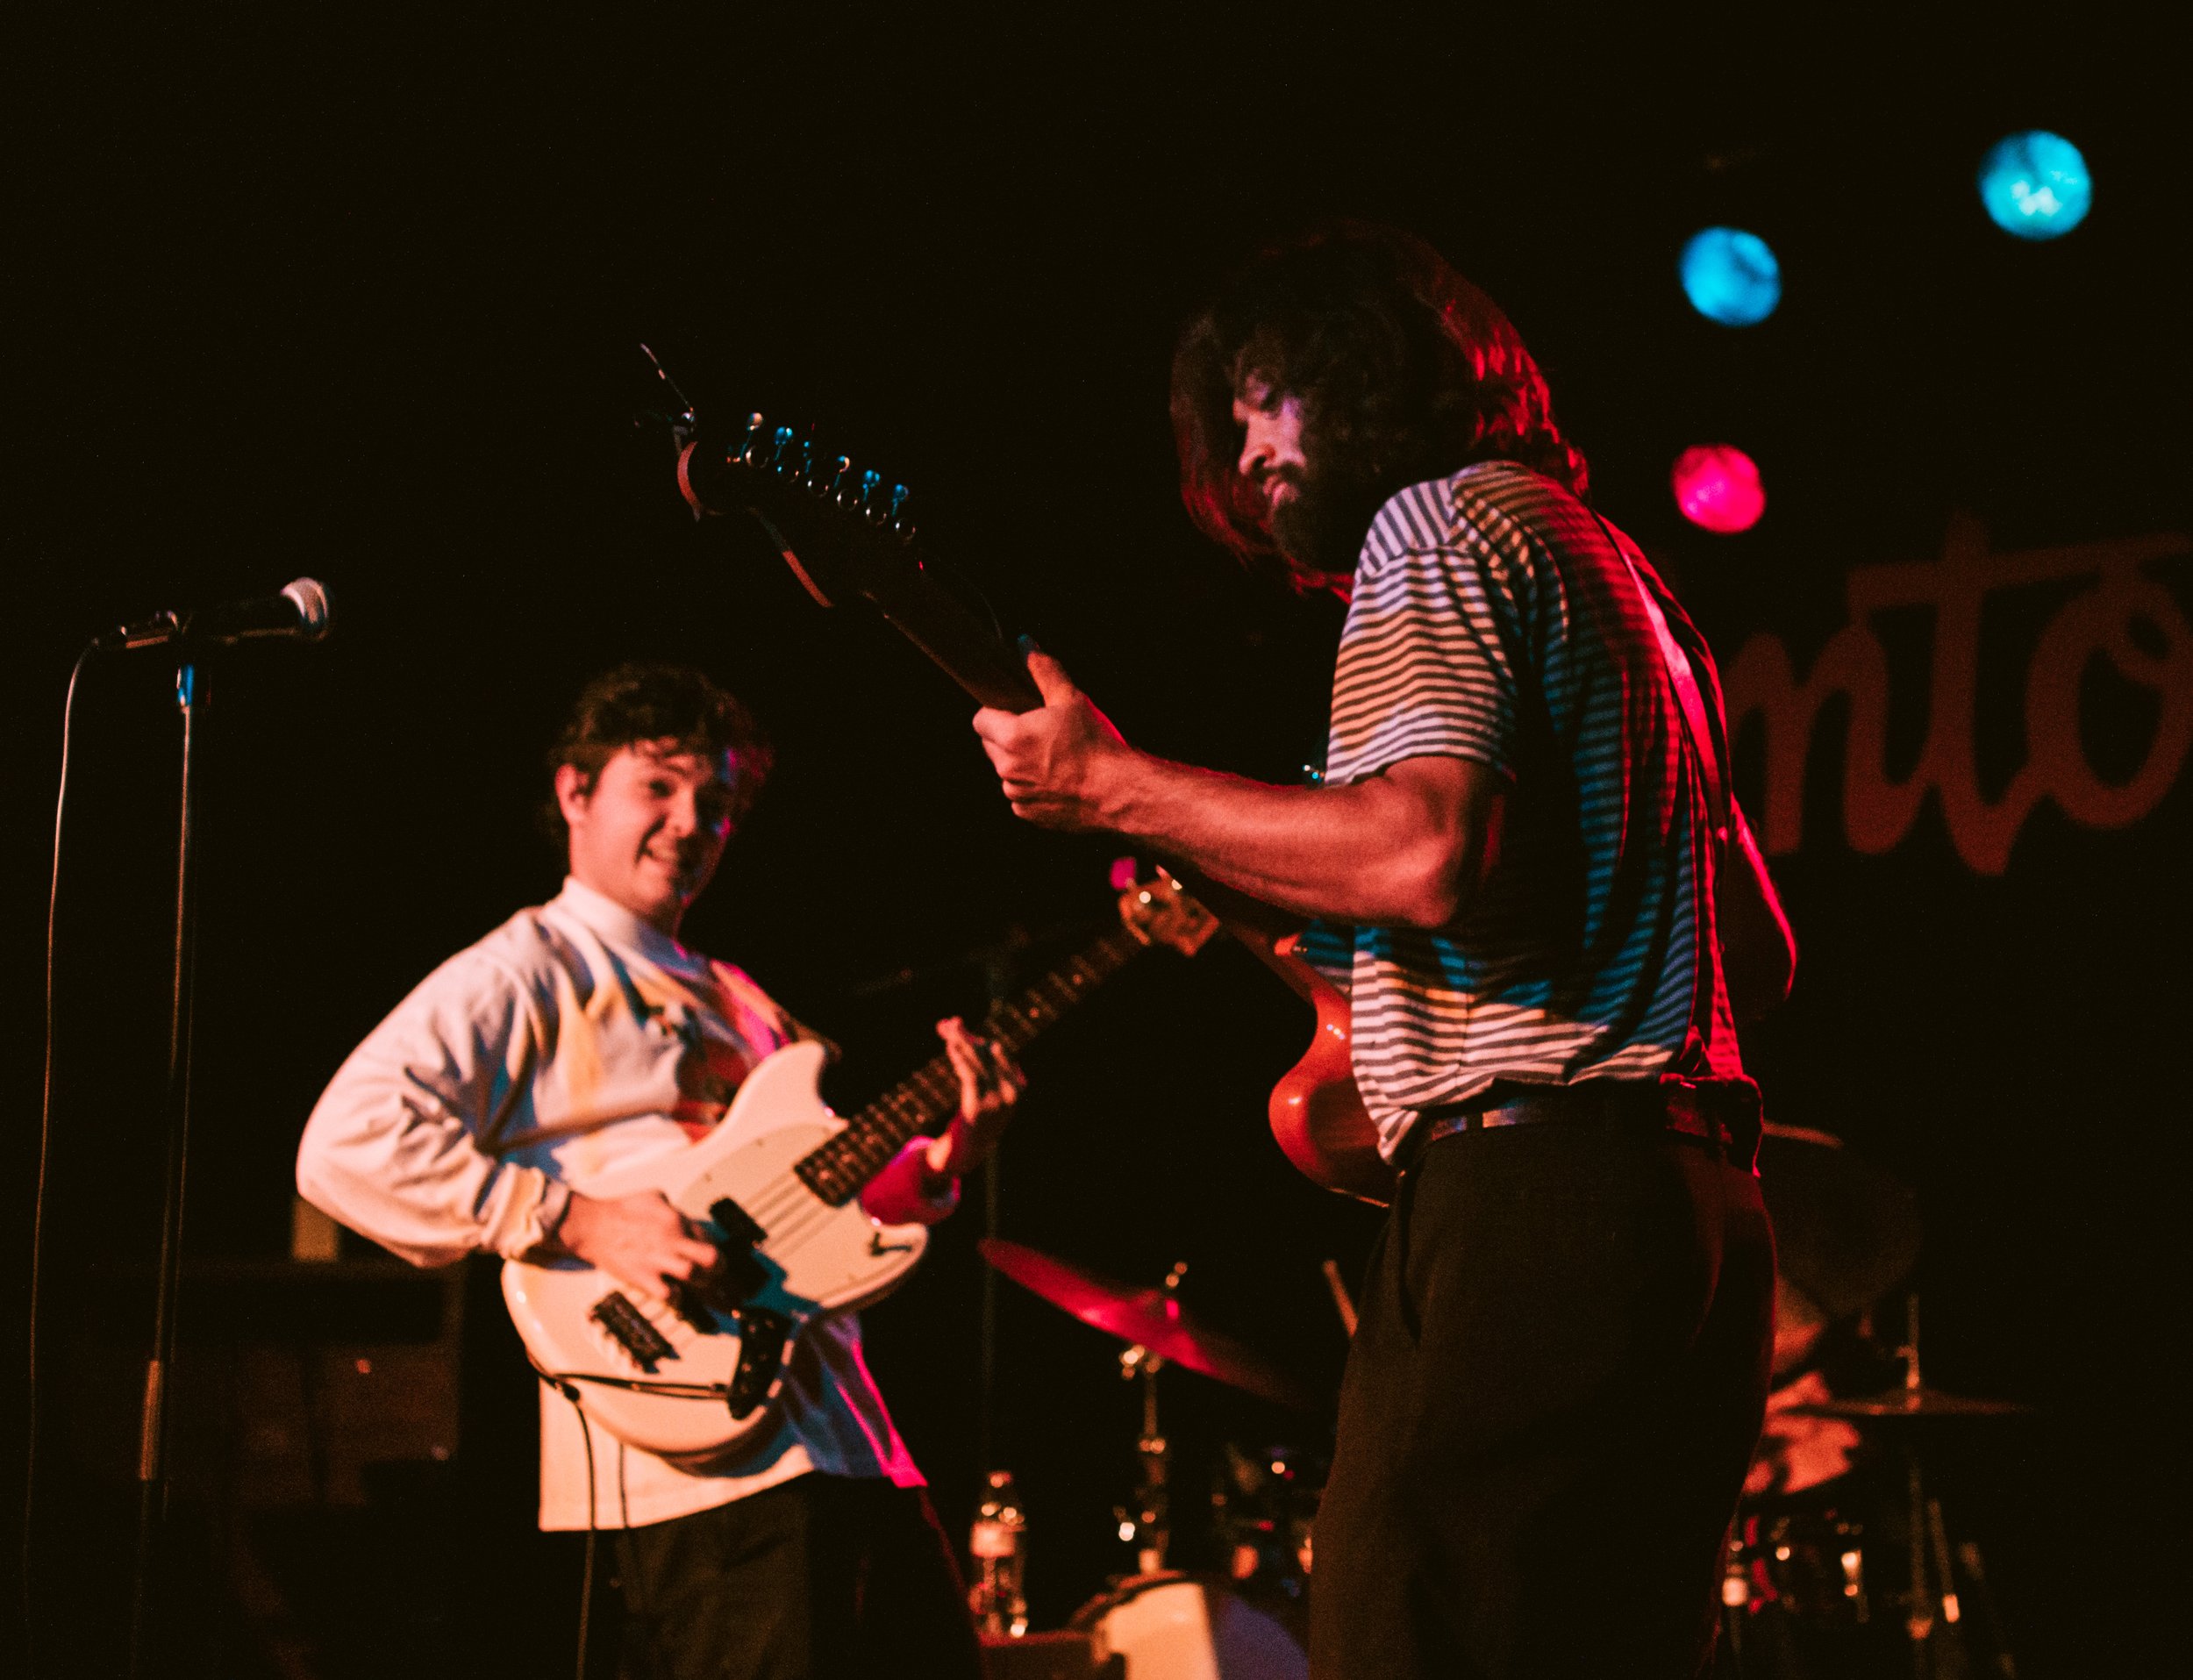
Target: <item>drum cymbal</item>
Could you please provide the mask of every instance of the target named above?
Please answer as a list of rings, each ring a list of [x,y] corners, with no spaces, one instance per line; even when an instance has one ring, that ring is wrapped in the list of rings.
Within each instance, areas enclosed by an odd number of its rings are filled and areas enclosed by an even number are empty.
[[[1843,1419],[1859,1422],[1914,1419],[2028,1415],[2037,1409],[2025,1404],[1959,1395],[1937,1389],[1896,1389],[1878,1395],[1835,1398],[1789,1406],[1785,1410],[1798,1414]]]
[[[1170,1291],[1125,1284],[1019,1244],[987,1238],[977,1245],[985,1260],[1005,1276],[1084,1323],[1173,1362],[1261,1398],[1302,1410],[1318,1410],[1321,1399],[1243,1343],[1197,1323]]]
[[[1882,1298],[1908,1276],[1918,1253],[1921,1234],[1917,1197],[1913,1190],[1852,1151],[1832,1133],[1770,1123],[1765,1126],[1759,1159],[1760,1186],[1775,1228],[1778,1269],[1786,1285],[1801,1292],[1823,1324],[1853,1317]]]

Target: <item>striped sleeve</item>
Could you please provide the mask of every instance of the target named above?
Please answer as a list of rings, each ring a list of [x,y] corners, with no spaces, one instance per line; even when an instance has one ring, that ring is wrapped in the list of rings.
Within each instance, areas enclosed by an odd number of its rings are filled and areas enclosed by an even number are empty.
[[[1452,485],[1443,481],[1418,485],[1396,496],[1382,507],[1367,540],[1338,658],[1326,775],[1329,783],[1357,782],[1411,757],[1453,756],[1480,761],[1513,779],[1518,723],[1518,626],[1522,621],[1511,593],[1516,569],[1482,532],[1457,511]]]

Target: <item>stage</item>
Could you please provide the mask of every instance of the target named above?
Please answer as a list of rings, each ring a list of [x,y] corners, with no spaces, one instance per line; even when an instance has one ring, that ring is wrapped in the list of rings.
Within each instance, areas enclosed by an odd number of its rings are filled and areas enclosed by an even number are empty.
[[[1740,1034],[1763,1094],[1768,1205],[1852,1466],[1807,1490],[1784,1477],[1745,1508],[1724,1598],[1737,1629],[1832,1625],[1839,1671],[2049,1676],[2156,1667],[2182,1641],[2172,1540],[2176,1514],[2175,1033],[2193,898],[2183,760],[2193,734],[2178,53],[2155,25],[2004,11],[1873,29],[1854,19],[1718,25],[1664,9],[1604,27],[1475,16],[1425,25],[861,16],[829,9],[602,31],[539,18],[76,19],[40,24],[12,173],[18,305],[8,511],[11,994],[18,999],[0,1172],[11,1262],[4,1318],[25,1347],[40,1150],[39,1033],[64,704],[73,663],[95,635],[318,579],[334,604],[325,639],[209,648],[193,761],[199,853],[191,1121],[175,1351],[160,1661],[149,1670],[243,1676],[571,1673],[584,1541],[534,1527],[536,1383],[490,1260],[416,1270],[298,1201],[305,1118],[354,1046],[439,963],[555,894],[543,759],[579,686],[628,659],[694,664],[736,693],[772,738],[776,769],[681,938],[737,964],[838,1052],[821,1087],[853,1115],[937,1051],[939,1017],[982,1018],[1121,926],[1121,840],[1016,820],[969,723],[971,697],[859,592],[821,605],[738,497],[681,490],[680,450],[730,472],[775,448],[775,426],[905,487],[926,583],[1000,647],[1025,633],[1056,659],[1126,738],[1163,758],[1293,787],[1322,761],[1343,607],[1253,575],[1182,513],[1168,371],[1181,327],[1259,244],[1345,218],[1406,227],[1497,298],[1589,461],[1591,504],[1632,537],[1697,623],[1725,688],[1730,779],[1786,905],[1801,953],[1781,1009]],[[1116,1585],[1164,1567],[1194,1577],[1163,1602],[1264,1618],[1297,1647],[1351,1312],[1383,1214],[1311,1182],[1267,1123],[1273,1083],[1304,1054],[1312,1013],[1242,940],[1141,954],[1022,1053],[1029,1090],[992,1164],[899,1288],[862,1312],[867,1358],[962,1568],[992,1470],[1025,1513],[1025,1622],[1039,1635],[1101,1624],[1157,1590]],[[25,1587],[40,1677],[124,1670],[161,1224],[180,736],[175,649],[109,652],[84,664],[70,721],[38,1298],[35,1497]],[[2012,237],[1990,218],[1977,178],[2005,136],[2047,130],[2077,143],[2092,204],[2061,238]],[[1678,264],[1701,229],[1754,231],[1779,259],[1779,304],[1752,325],[1709,318],[1686,297]],[[1703,445],[1739,447],[1756,467],[1764,511],[1739,531],[1687,515],[1670,479]],[[12,1383],[0,1508],[21,1512],[30,1388]],[[612,1548],[599,1549],[592,1672],[614,1672]],[[1873,1557],[1868,1627],[1845,1641],[1846,1551]],[[1725,1673],[1791,1671],[1765,1636],[1722,1653]],[[1009,1648],[993,1672],[1046,1672],[1035,1646]],[[1592,1536],[1579,1534],[1575,1584],[1592,1592]]]

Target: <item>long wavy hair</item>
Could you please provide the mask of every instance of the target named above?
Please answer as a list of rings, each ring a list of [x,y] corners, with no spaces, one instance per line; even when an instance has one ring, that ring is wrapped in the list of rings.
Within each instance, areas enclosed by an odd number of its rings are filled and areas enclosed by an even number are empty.
[[[1277,555],[1261,495],[1235,470],[1244,439],[1232,404],[1251,377],[1303,403],[1306,452],[1314,473],[1351,489],[1365,519],[1393,491],[1489,458],[1513,461],[1546,475],[1581,497],[1588,491],[1587,463],[1556,425],[1545,377],[1514,327],[1497,305],[1418,236],[1388,227],[1351,222],[1257,254],[1183,332],[1173,360],[1171,404],[1184,505],[1196,525],[1247,561]]]

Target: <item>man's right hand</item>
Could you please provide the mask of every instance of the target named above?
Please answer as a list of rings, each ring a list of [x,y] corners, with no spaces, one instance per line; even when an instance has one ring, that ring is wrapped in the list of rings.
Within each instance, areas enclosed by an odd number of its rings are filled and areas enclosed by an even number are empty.
[[[680,1214],[659,1191],[610,1199],[594,1198],[573,1190],[555,1240],[571,1254],[599,1269],[612,1274],[653,1303],[668,1304],[673,1286],[696,1282],[718,1265],[721,1254],[714,1244],[697,1234],[697,1226]]]

